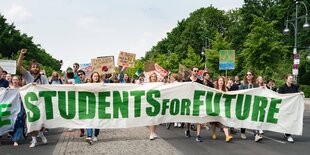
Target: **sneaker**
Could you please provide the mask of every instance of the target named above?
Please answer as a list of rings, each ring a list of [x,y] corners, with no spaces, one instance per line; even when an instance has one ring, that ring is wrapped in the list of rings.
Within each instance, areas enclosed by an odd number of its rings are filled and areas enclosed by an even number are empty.
[[[259,134],[261,135],[264,134],[263,130],[259,130]]]
[[[191,124],[190,127],[192,131],[196,131],[196,128],[195,124]]]
[[[189,138],[190,136],[191,138],[190,131],[189,130],[185,130],[185,137]]]
[[[241,133],[241,139],[247,139],[246,135],[243,133]]]
[[[37,144],[37,142],[35,141],[31,141],[31,145],[28,147],[32,148],[36,146]]]
[[[94,137],[93,140],[93,142],[97,142],[98,141],[98,137]]]
[[[212,139],[215,140],[217,139],[215,132],[213,135],[212,133]]]
[[[231,136],[227,136],[226,138],[226,142],[230,142],[231,141],[233,137]]]
[[[44,144],[48,143],[47,142],[47,138],[43,135],[41,135],[39,136]]]
[[[14,142],[13,146],[18,146],[18,143],[16,142]]]
[[[149,138],[150,140],[154,140],[155,139],[153,134],[151,133]]]
[[[258,134],[256,134],[255,137],[255,142],[258,142],[262,140],[264,138],[262,137]]]
[[[90,145],[92,145],[92,141],[91,137],[87,137],[86,140],[86,142]]]
[[[284,133],[284,136],[288,142],[293,143],[294,143],[294,141],[292,137],[290,136],[286,136]]]
[[[153,133],[153,135],[154,139],[158,138],[158,135],[155,133]]]
[[[197,136],[196,137],[196,141],[198,142],[202,142],[202,139],[200,135],[199,135]]]
[[[182,123],[177,123],[178,125],[177,124],[178,128],[180,128],[182,127]]]

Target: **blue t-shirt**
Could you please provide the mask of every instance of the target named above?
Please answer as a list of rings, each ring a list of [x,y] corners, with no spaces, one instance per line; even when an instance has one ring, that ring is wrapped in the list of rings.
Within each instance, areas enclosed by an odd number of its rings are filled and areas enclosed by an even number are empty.
[[[0,80],[0,89],[2,87],[6,88],[9,87],[9,82],[6,80],[2,78]]]
[[[82,83],[80,81],[80,79],[77,73],[74,73],[74,79],[76,84]]]

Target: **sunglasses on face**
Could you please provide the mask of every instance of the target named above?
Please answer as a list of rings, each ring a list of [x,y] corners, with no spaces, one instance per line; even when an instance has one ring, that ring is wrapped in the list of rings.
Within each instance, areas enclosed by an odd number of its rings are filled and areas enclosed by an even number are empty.
[[[251,76],[253,74],[246,74],[247,76]]]
[[[198,70],[193,70],[194,72],[198,72]]]
[[[78,68],[78,66],[73,66],[73,68]]]
[[[82,76],[84,74],[78,74],[78,76]]]

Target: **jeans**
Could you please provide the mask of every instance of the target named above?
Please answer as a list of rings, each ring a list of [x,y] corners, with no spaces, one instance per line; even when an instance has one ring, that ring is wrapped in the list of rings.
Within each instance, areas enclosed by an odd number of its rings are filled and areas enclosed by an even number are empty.
[[[92,137],[93,131],[93,129],[87,129],[87,137]],[[95,131],[94,136],[97,137],[99,135],[100,129],[95,129]]]

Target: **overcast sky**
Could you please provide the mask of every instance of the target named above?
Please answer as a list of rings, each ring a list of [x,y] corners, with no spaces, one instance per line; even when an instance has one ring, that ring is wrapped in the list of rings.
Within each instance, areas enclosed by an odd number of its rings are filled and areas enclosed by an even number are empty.
[[[136,53],[138,58],[145,56],[145,52],[151,49],[157,42],[166,37],[166,33],[171,31],[176,26],[178,21],[188,17],[190,13],[202,7],[207,7],[211,5],[219,9],[228,10],[235,8],[239,8],[243,5],[243,0],[86,0],[15,0],[3,1],[0,2],[0,13],[6,17],[9,23],[13,23],[21,32],[33,37],[34,44],[39,44],[51,55],[55,58],[67,62],[89,63],[92,57],[112,55],[117,59],[119,51],[124,51]]]

